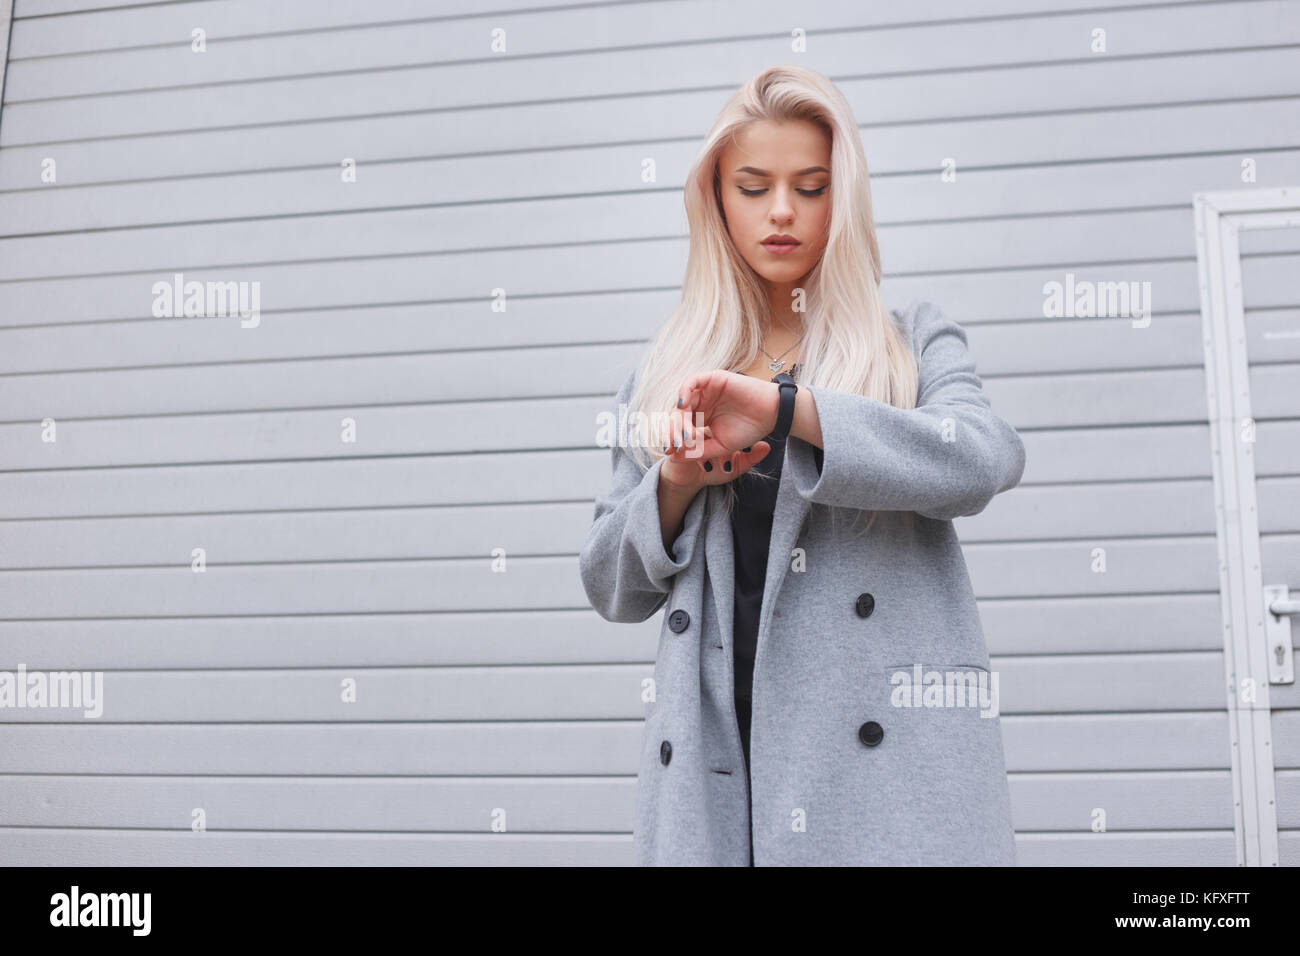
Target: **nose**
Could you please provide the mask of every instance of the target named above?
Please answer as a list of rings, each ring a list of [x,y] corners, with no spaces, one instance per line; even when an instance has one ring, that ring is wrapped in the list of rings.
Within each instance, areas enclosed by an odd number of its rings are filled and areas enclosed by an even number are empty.
[[[794,211],[786,187],[778,186],[772,191],[773,203],[768,216],[774,224],[787,223],[793,219]]]

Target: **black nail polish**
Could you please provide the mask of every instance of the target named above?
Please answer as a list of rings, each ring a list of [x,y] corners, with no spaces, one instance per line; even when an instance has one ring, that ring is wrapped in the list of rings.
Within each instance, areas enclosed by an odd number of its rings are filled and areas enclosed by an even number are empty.
[[[732,464],[729,460],[723,464],[723,470],[728,473],[732,471]]]
[[[683,401],[680,397],[677,401],[677,407],[679,408],[683,407]]]
[[[664,444],[663,446],[663,450],[666,454],[668,452],[670,447],[668,444]]]
[[[684,446],[687,442],[687,433],[685,429],[683,429],[682,434],[682,442]]]
[[[744,453],[748,453],[752,451],[752,446],[748,446],[750,447],[745,447],[743,450]]]
[[[706,460],[703,467],[706,472],[712,472],[713,468],[712,462]]]

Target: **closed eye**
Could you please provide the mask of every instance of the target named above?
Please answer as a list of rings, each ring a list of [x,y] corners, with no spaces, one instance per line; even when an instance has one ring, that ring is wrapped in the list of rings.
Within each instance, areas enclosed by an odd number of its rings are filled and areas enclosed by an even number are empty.
[[[801,189],[795,190],[802,195],[808,197],[816,197],[822,195],[825,191],[827,187],[823,186],[818,188],[809,190]],[[743,187],[737,187],[744,196],[759,196],[766,192],[767,188],[757,189],[747,189]]]

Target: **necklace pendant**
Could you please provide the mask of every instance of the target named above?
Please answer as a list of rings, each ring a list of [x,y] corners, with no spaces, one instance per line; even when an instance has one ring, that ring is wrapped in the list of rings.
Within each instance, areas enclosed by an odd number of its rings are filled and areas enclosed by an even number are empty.
[[[784,360],[778,359],[773,359],[769,364],[769,369],[778,372],[783,368],[785,364]]]

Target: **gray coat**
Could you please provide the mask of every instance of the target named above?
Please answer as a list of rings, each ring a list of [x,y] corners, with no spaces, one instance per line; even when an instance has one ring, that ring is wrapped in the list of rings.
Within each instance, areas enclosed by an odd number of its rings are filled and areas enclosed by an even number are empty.
[[[733,537],[720,486],[707,487],[687,508],[683,530],[668,553],[662,541],[656,491],[662,459],[646,470],[619,446],[612,450],[613,486],[596,501],[594,520],[580,557],[581,579],[594,609],[610,622],[642,622],[666,604],[639,764],[635,840],[640,865],[749,865],[751,833],[755,865],[1014,865],[1015,849],[995,683],[964,558],[951,519],[981,512],[996,494],[1020,482],[1025,451],[1018,433],[992,410],[969,354],[964,330],[928,302],[916,302],[892,316],[913,343],[920,363],[917,409],[905,410],[865,397],[809,385],[821,423],[825,458],[819,471],[811,443],[788,438],[775,510],[753,677],[750,790],[735,713],[732,638],[734,590]],[[856,508],[914,512],[915,535],[909,539],[898,514],[881,515],[865,537],[851,523]],[[619,391],[618,404],[629,399],[635,372]]]

